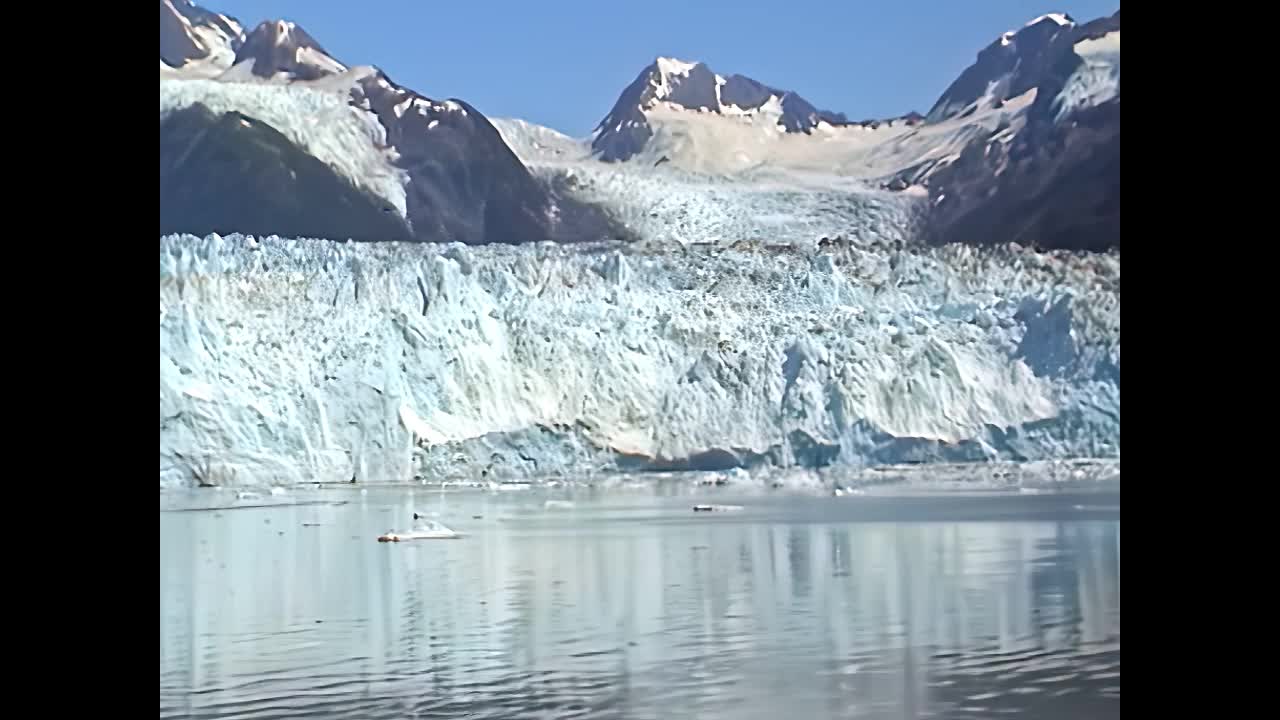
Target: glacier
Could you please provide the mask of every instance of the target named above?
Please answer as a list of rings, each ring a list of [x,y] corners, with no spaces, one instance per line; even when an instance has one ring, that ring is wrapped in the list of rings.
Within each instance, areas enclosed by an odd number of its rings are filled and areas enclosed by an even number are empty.
[[[965,119],[914,129],[891,126],[818,131],[810,146],[786,137],[761,145],[742,122],[696,114],[667,120],[648,150],[672,154],[669,162],[598,163],[589,142],[518,120],[493,120],[504,141],[540,182],[608,212],[631,236],[587,244],[459,245],[339,242],[304,238],[168,235],[160,238],[160,487],[231,486],[603,477],[657,471],[828,468],[851,473],[906,464],[991,463],[1120,458],[1120,253],[1082,254],[1017,247],[925,246],[918,241],[929,195],[873,187],[886,172],[948,159],[976,133],[992,132],[1030,100],[1027,96]],[[376,124],[323,87],[184,80],[161,82],[161,117],[197,102],[259,118],[403,215],[406,189]],[[1104,71],[1112,45],[1097,43],[1095,64]]]
[[[512,151],[534,175],[585,202],[605,209],[637,238],[664,243],[721,245],[741,241],[766,241],[772,244],[811,244],[823,235],[846,235],[855,242],[891,241],[909,244],[919,233],[927,207],[920,196],[872,188],[862,177],[843,175],[798,162],[772,160],[753,168],[726,171],[719,159],[735,150],[725,139],[737,122],[718,118],[701,118],[720,141],[716,146],[689,144],[680,155],[655,138],[652,148],[665,148],[681,160],[655,167],[638,160],[622,166],[592,160],[589,139],[575,139],[521,120],[498,118],[491,121]]]
[[[1119,254],[1044,253],[1022,248],[924,247],[871,235],[814,245],[738,239],[728,244],[686,244],[655,236],[628,244],[487,246],[341,243],[311,239],[169,236],[160,239],[160,475],[162,488],[198,485],[244,486],[326,482],[573,477],[618,471],[782,467],[865,467],[898,463],[1119,458]]]

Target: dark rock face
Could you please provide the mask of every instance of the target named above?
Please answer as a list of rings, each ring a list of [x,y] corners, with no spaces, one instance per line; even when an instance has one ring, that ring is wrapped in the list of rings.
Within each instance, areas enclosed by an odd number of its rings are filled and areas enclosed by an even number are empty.
[[[818,109],[802,97],[792,92],[772,88],[744,76],[735,74],[728,77],[721,90],[721,98],[724,106],[736,106],[745,110],[758,110],[773,97],[779,98],[783,113],[779,122],[789,133],[809,133],[822,120],[834,125],[848,125],[848,119],[842,114]]]
[[[1048,249],[1103,250],[1120,247],[1120,98],[1118,84],[1112,97],[1065,108],[1060,98],[1064,88],[1086,61],[1073,50],[1080,41],[1096,39],[1120,30],[1119,13],[1057,34],[1044,51],[1038,76],[1028,76],[1021,82],[1035,82],[1036,99],[1019,120],[1022,126],[972,140],[954,163],[936,169],[927,180],[934,205],[930,218],[930,241],[993,244],[1012,242]]]
[[[496,129],[483,115],[462,101],[436,102],[393,84],[381,71],[359,81],[351,92],[354,104],[371,109],[386,132],[387,142],[400,153],[396,165],[409,173],[407,200],[409,222],[418,238],[458,240],[469,244],[499,242],[515,243],[557,238],[560,229],[553,212],[555,201],[547,187],[532,176],[508,147]]]
[[[237,113],[215,114],[198,104],[169,115],[160,125],[160,233],[241,233],[265,236],[325,237],[362,240],[411,240],[407,225],[384,200],[362,190],[267,125]]]
[[[672,78],[673,91],[665,98],[669,101],[686,108],[697,109],[718,110],[720,104],[716,96],[716,75],[704,64],[698,63],[690,71],[687,77],[682,79]]]
[[[179,66],[185,63],[188,59],[204,57],[208,52],[188,31],[182,17],[171,3],[166,0],[160,0],[160,60],[172,66]]]
[[[726,78],[726,82],[721,91],[725,104],[736,105],[745,109],[753,109],[758,108],[764,104],[774,92],[772,89],[754,80],[738,74],[734,74]]]
[[[1118,99],[1074,115],[1070,125],[1042,129],[1029,126],[1027,138],[1020,137],[1012,149],[999,148],[985,159],[967,155],[935,176],[933,187],[939,195],[947,193],[931,219],[935,241],[986,244],[1013,242],[1048,249],[1103,250],[1120,247],[1120,111]]]
[[[270,234],[344,239],[480,243],[509,243],[552,240],[568,243],[623,236],[604,212],[573,200],[530,174],[486,117],[461,100],[435,101],[395,84],[374,68],[350,69],[328,55],[319,43],[294,22],[263,22],[243,40],[235,56],[236,65],[221,78],[246,77],[245,69],[275,82],[303,84],[341,94],[356,111],[366,112],[384,130],[389,161],[407,174],[405,216],[388,201],[360,188],[271,127],[237,113],[216,116],[203,107],[191,107],[170,116],[161,124],[161,232]]]
[[[694,111],[704,110],[722,115],[725,107],[735,106],[744,111],[758,110],[776,96],[783,109],[779,124],[789,133],[809,133],[822,121],[836,126],[851,124],[843,114],[820,110],[796,93],[776,89],[744,76],[736,74],[720,78],[703,63],[692,64],[686,75],[670,72],[671,66],[678,64],[660,59],[645,68],[623,92],[608,115],[597,126],[592,148],[598,158],[606,162],[625,161],[640,152],[654,134],[644,111],[661,101]]]
[[[597,134],[592,143],[592,148],[599,158],[605,162],[622,161],[628,159],[642,148],[652,136],[652,130],[641,108],[649,105],[655,98],[653,81],[658,70],[656,63],[645,68],[639,75],[623,92],[608,115],[597,126]]]

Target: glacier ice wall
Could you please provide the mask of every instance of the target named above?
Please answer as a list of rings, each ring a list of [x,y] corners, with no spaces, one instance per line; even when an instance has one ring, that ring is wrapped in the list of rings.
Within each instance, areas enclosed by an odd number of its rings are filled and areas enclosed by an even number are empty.
[[[751,242],[701,249],[652,242],[626,247],[369,245],[217,235],[160,238],[160,331],[161,485],[233,485],[557,475],[623,468],[718,468],[766,463],[778,465],[865,464],[938,460],[1119,457],[1119,257],[1041,254],[1021,249],[896,249],[884,244],[846,244],[820,251],[789,251]]]

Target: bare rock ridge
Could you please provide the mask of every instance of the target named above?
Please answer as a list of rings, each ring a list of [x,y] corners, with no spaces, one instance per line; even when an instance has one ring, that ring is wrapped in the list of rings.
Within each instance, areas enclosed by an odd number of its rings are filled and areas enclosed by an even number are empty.
[[[244,31],[238,19],[204,10],[188,0],[160,0],[160,61],[171,68],[181,68],[189,63],[205,61],[224,68],[230,67],[237,51],[244,39]]]
[[[235,64],[248,63],[252,73],[259,77],[270,78],[282,73],[288,80],[309,81],[344,72],[348,69],[336,60],[311,36],[302,28],[294,23],[285,21],[262,22],[242,43],[236,54]]]
[[[436,101],[395,84],[380,70],[366,66],[347,68],[294,22],[264,22],[246,36],[228,36],[224,45],[209,51],[213,43],[180,42],[184,38],[222,37],[199,27],[239,27],[188,4],[162,0],[162,49],[168,41],[170,64],[162,53],[161,175],[161,233],[239,232],[364,240],[408,240],[472,244],[597,239],[619,233],[602,211],[560,195],[546,183],[533,177],[483,115],[461,100]],[[304,113],[279,113],[275,128],[256,115],[271,115],[266,105],[304,100],[314,105],[316,93],[349,105],[350,112],[334,116],[351,135],[368,135],[364,154],[377,158],[384,175],[398,177],[400,186],[379,192],[335,162],[316,161],[317,150],[301,146],[298,137],[308,133],[322,146],[324,128],[286,128],[279,125],[318,124]],[[200,89],[209,102],[194,102],[165,113],[165,83],[206,82]],[[235,49],[231,60],[211,71],[207,57]],[[213,112],[209,104],[237,106],[233,111]],[[193,91],[173,85],[173,94]]]
[[[612,109],[597,126],[592,141],[592,150],[599,159],[606,162],[625,161],[638,154],[654,133],[646,113],[660,104],[692,111],[731,116],[770,116],[784,132],[808,134],[822,122],[836,127],[856,124],[869,125],[878,121],[850,122],[844,114],[819,109],[796,93],[773,88],[743,75],[720,76],[703,63],[660,57],[644,69],[622,93]],[[913,125],[923,119],[918,113],[911,113],[900,118]]]

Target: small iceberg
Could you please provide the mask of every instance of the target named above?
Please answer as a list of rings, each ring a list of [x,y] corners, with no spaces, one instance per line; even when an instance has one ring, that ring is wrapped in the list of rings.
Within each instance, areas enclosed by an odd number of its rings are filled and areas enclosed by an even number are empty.
[[[390,530],[377,538],[379,542],[397,542],[417,540],[459,539],[461,535],[455,531],[436,521],[427,519],[418,513],[414,513],[415,525],[411,531],[398,531]]]
[[[507,492],[528,490],[532,488],[532,483],[519,481],[501,482],[490,481],[487,486],[490,491],[495,492]]]

